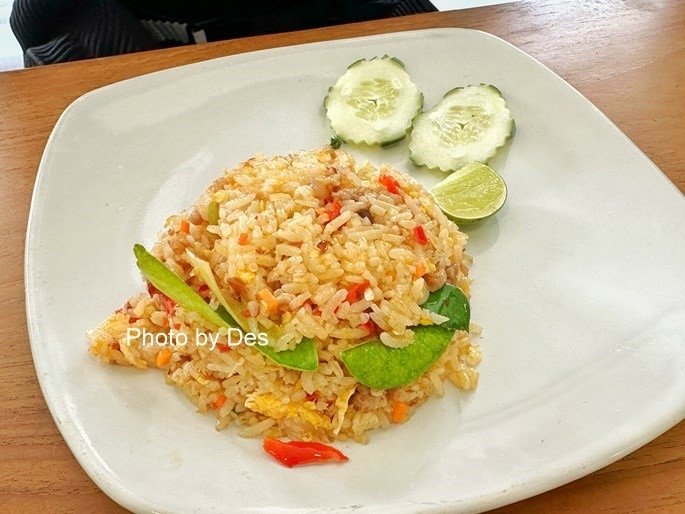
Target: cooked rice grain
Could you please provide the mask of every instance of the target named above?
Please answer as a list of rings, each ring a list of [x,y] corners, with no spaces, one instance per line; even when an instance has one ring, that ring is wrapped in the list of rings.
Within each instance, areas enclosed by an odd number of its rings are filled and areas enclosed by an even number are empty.
[[[243,425],[241,436],[284,436],[295,439],[328,441],[350,439],[365,443],[368,430],[389,426],[394,403],[400,401],[414,407],[434,395],[443,396],[445,378],[463,390],[476,387],[481,352],[465,332],[457,332],[451,346],[435,365],[415,382],[399,389],[372,391],[349,376],[340,359],[341,351],[368,335],[367,323],[372,320],[382,331],[381,340],[392,346],[411,344],[411,325],[440,320],[420,307],[430,293],[449,281],[469,294],[468,259],[464,252],[466,238],[411,177],[383,165],[379,170],[368,164],[357,165],[349,154],[327,148],[271,158],[256,156],[231,169],[213,183],[190,210],[169,218],[153,253],[212,304],[217,304],[185,258],[186,249],[209,261],[224,294],[240,298],[250,317],[251,327],[282,325],[285,335],[275,344],[280,350],[294,347],[304,337],[316,338],[320,361],[317,372],[299,372],[279,367],[253,349],[242,345],[225,352],[202,347],[194,340],[195,329],[211,331],[212,327],[196,314],[177,307],[169,312],[164,296],[154,291],[137,295],[90,334],[91,352],[106,362],[140,368],[155,367],[159,346],[126,345],[126,330],[133,326],[157,334],[169,334],[170,328],[188,334],[188,345],[171,347],[171,357],[163,367],[168,383],[180,386],[201,412],[214,412],[219,430],[236,421]],[[400,184],[400,194],[390,194],[378,181],[380,173],[392,176]],[[219,224],[208,225],[209,203],[219,203]],[[414,239],[413,228],[422,225],[429,243],[422,245]],[[351,285],[369,283],[359,298],[348,298]],[[266,288],[278,304],[275,310],[257,295]],[[228,340],[225,329],[218,340],[225,350]],[[419,262],[426,273],[415,277]],[[181,230],[182,221],[190,224],[187,233]]]

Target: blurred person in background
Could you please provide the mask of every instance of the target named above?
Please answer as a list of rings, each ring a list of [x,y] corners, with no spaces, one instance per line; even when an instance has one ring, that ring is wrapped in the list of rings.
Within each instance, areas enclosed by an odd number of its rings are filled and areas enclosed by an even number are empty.
[[[184,0],[15,0],[10,19],[10,25],[23,50],[25,67],[114,55],[152,49],[248,36],[296,30],[431,11],[437,10],[428,0],[259,0],[251,2],[240,1]]]

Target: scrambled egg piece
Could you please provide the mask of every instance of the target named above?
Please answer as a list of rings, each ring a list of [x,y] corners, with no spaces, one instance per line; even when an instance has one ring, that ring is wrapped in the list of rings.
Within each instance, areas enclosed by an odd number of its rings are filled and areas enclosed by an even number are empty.
[[[342,427],[344,420],[346,412],[349,406],[349,400],[352,395],[356,389],[356,385],[343,391],[342,395],[339,395],[335,402],[335,405],[338,411],[337,416],[336,424],[333,431],[336,436],[340,431]]]
[[[311,402],[304,403],[300,402],[282,403],[274,394],[268,393],[260,395],[253,394],[246,398],[245,405],[248,409],[274,419],[299,418],[317,428],[321,428],[327,430],[331,430],[331,422],[329,418],[317,411]]]

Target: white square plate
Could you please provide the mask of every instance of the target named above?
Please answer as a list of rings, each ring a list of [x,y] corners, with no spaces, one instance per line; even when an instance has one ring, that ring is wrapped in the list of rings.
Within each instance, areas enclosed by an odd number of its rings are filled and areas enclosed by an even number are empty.
[[[132,510],[177,512],[405,511],[482,510],[524,498],[580,477],[625,455],[677,423],[685,415],[685,305],[685,200],[654,164],[584,97],[540,63],[498,38],[473,30],[439,29],[318,43],[227,57],[150,74],[93,91],[74,102],[60,118],[45,149],[34,191],[26,247],[26,298],[32,349],[37,372],[47,403],[67,443],[88,474],[113,499]],[[353,60],[384,54],[400,57],[432,107],[447,90],[459,85],[491,83],[503,90],[519,129],[511,144],[491,163],[509,183],[509,201],[496,217],[470,231],[469,251],[474,256],[473,319],[484,327],[481,382],[474,394],[460,393],[450,387],[445,398],[428,402],[405,424],[372,434],[370,445],[339,444],[351,459],[346,465],[285,469],[263,454],[258,441],[238,438],[234,430],[217,433],[211,418],[199,416],[179,391],[165,385],[161,374],[102,365],[87,354],[85,334],[143,285],[131,255],[134,242],[151,244],[167,216],[187,206],[223,170],[258,152],[274,154],[324,145],[330,137],[321,104],[328,88]],[[415,169],[408,161],[405,142],[391,148],[358,153],[378,163],[386,161],[432,185],[440,176]]]

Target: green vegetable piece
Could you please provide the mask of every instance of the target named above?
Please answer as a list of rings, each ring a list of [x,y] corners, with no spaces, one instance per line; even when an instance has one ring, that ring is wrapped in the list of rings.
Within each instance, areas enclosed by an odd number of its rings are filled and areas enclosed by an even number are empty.
[[[425,372],[445,351],[449,346],[453,333],[437,325],[414,327],[415,336],[414,341],[409,345],[403,348],[390,348],[377,339],[343,351],[342,359],[351,374],[361,383],[369,387],[382,390],[400,387],[412,382]]]
[[[468,331],[470,320],[470,308],[468,300],[462,291],[458,288],[449,284],[445,284],[442,288],[430,294],[427,301],[421,306],[427,310],[450,318],[439,326],[453,331],[458,330]]]
[[[342,143],[343,142],[341,138],[337,136],[333,136],[330,140],[330,146],[334,149],[338,149],[341,147]]]
[[[452,285],[447,285],[431,294],[423,307],[433,312],[450,318],[441,325],[419,326],[412,328],[415,334],[414,341],[404,348],[390,348],[378,340],[373,340],[342,351],[342,359],[350,373],[361,383],[369,387],[382,390],[401,387],[414,381],[430,368],[448,348],[455,330],[468,330],[470,318],[470,311],[468,302],[462,291]]]
[[[301,342],[293,349],[278,352],[269,346],[263,346],[256,344],[253,347],[262,353],[274,362],[284,367],[301,371],[315,371],[318,366],[318,355],[316,347],[313,340],[308,338],[303,338]],[[216,311],[228,324],[234,328],[240,329],[238,324],[224,307],[220,305]]]
[[[278,365],[288,368],[300,371],[316,371],[318,367],[318,355],[316,347],[313,340],[308,338],[303,338],[295,348],[289,350],[277,351],[269,346],[264,346],[256,345],[253,347],[262,353]]]
[[[232,298],[226,298],[218,285],[213,272],[208,261],[201,259],[187,248],[185,254],[187,260],[193,267],[195,276],[201,279],[209,288],[216,298],[239,327],[244,330],[248,330],[248,324],[246,319],[241,314],[242,307],[239,301]]]
[[[228,327],[223,319],[206,303],[204,299],[179,277],[145,249],[142,245],[136,244],[133,249],[139,269],[148,281],[160,291],[185,309],[195,312],[217,327]]]
[[[217,225],[219,220],[219,205],[216,201],[211,201],[208,206],[208,221],[210,225]]]
[[[215,311],[207,304],[203,298],[141,245],[135,244],[134,251],[138,266],[145,278],[160,291],[185,309],[195,312],[217,327],[234,328],[240,329],[239,325],[230,315],[222,305]],[[268,346],[263,346],[256,344],[252,346],[277,364],[288,368],[303,371],[315,371],[318,366],[318,356],[316,347],[311,339],[304,338],[294,349],[278,352]]]

